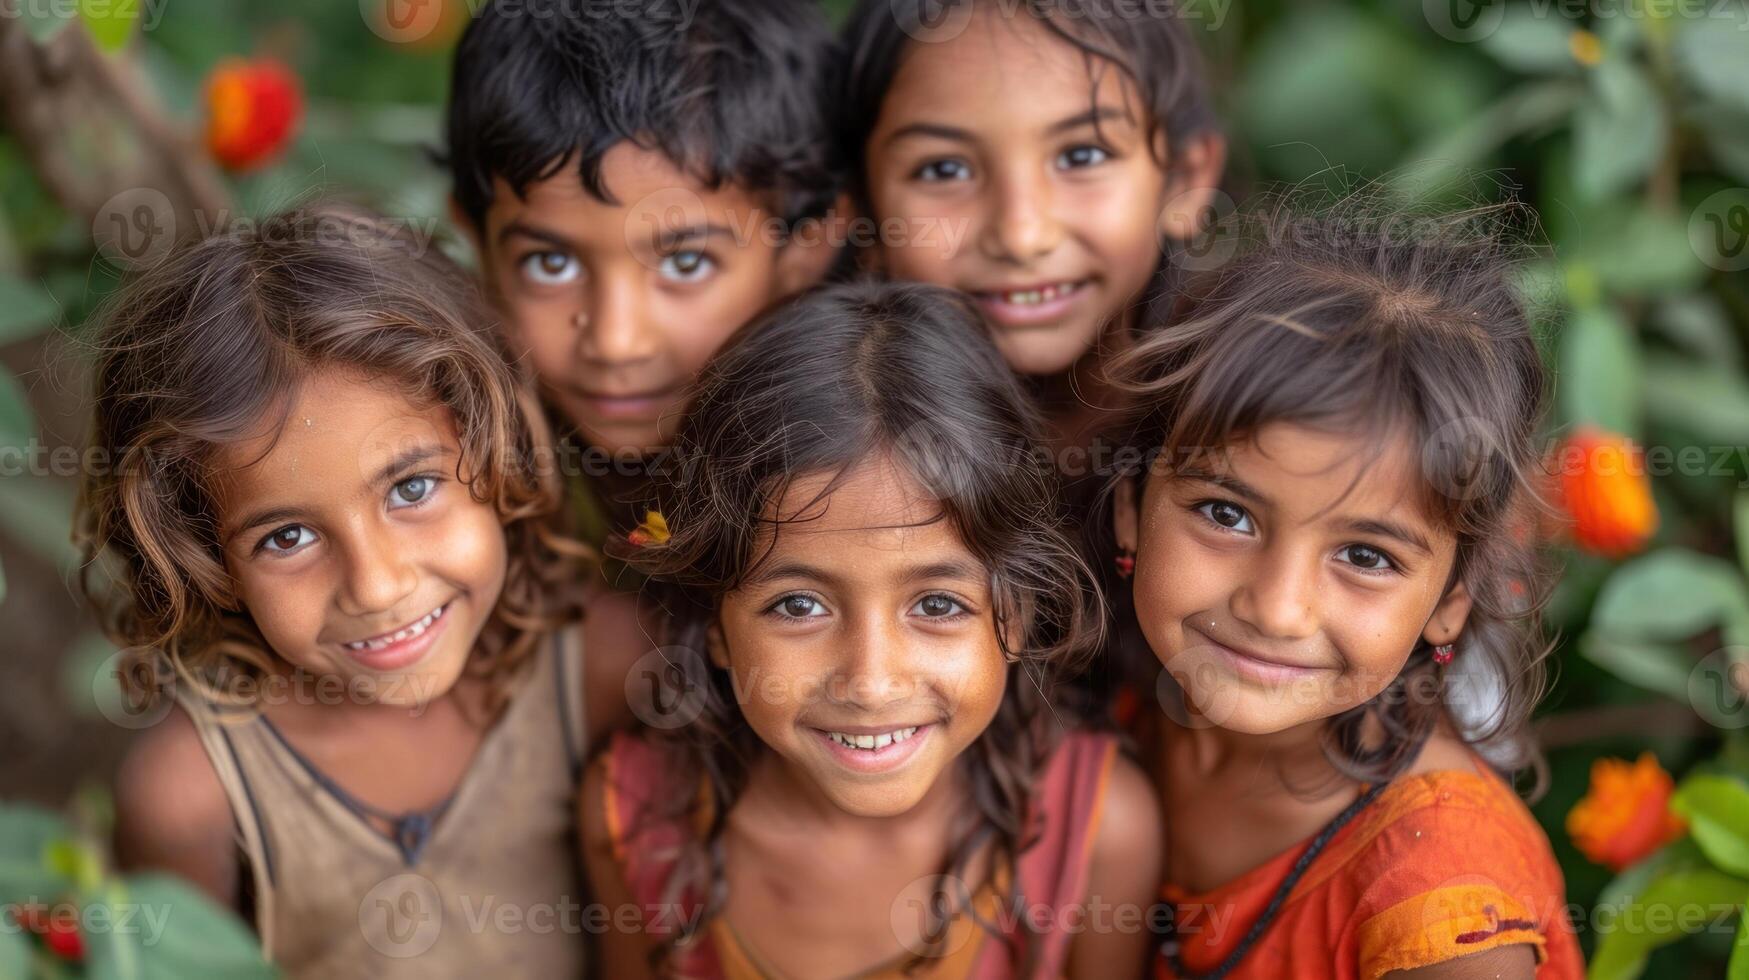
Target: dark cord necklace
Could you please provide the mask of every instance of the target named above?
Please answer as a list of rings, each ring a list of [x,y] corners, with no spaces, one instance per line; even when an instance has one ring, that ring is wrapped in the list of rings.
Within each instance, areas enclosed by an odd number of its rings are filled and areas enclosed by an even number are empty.
[[[1165,936],[1160,945],[1160,955],[1166,959],[1178,980],[1221,980],[1231,973],[1272,924],[1281,907],[1308,868],[1339,830],[1348,823],[1383,792],[1390,783],[1382,782],[1370,787],[1321,829],[1278,887],[1265,909],[1232,952],[1211,972],[1204,974],[1192,974],[1185,969],[1180,957],[1180,946],[1176,931],[1176,909],[1171,903],[1166,903]]]

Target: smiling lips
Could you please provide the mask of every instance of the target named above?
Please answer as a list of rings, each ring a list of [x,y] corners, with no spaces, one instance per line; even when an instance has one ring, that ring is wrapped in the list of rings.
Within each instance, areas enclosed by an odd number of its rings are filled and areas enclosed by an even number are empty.
[[[1030,325],[1054,320],[1068,310],[1090,280],[1081,279],[1036,284],[1014,289],[990,290],[973,290],[972,295],[984,310],[993,318],[1005,324],[1018,325]]]
[[[394,631],[355,641],[344,642],[340,645],[352,658],[367,667],[380,670],[402,667],[415,662],[427,652],[447,622],[446,615],[452,602],[447,602],[419,619]]]
[[[899,726],[882,730],[868,728],[855,732],[816,728],[810,729],[832,757],[845,768],[868,774],[886,773],[898,769],[914,756],[936,726],[932,724]]]

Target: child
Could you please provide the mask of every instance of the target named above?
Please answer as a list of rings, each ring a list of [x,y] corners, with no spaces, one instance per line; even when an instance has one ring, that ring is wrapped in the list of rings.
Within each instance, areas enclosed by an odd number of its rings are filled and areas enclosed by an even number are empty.
[[[1130,444],[1155,454],[1142,484],[1117,496],[1117,538],[1135,551],[1134,604],[1141,631],[1164,667],[1154,766],[1166,810],[1167,898],[1175,907],[1174,933],[1161,947],[1159,976],[1578,977],[1583,969],[1564,903],[1562,879],[1543,831],[1488,758],[1511,770],[1532,759],[1527,722],[1543,681],[1538,609],[1544,582],[1525,534],[1545,385],[1543,364],[1510,280],[1512,253],[1498,227],[1512,212],[1498,209],[1431,218],[1373,207],[1364,195],[1321,215],[1284,208],[1239,230],[1253,246],[1226,266],[1187,283],[1173,326],[1146,339],[1116,364],[1137,400]]]
[[[658,0],[636,5],[605,4],[581,14],[566,0],[495,0],[478,11],[456,51],[448,113],[448,156],[456,221],[473,238],[488,293],[503,313],[512,347],[532,365],[542,396],[565,435],[577,437],[585,457],[569,468],[583,535],[600,545],[612,526],[623,533],[638,520],[621,509],[645,478],[646,459],[667,444],[684,406],[683,393],[698,371],[731,334],[781,300],[819,281],[838,253],[824,222],[841,192],[842,174],[829,149],[823,80],[832,44],[830,29],[814,0]]]
[[[871,257],[889,276],[955,287],[975,297],[1008,364],[1031,379],[1057,448],[1085,449],[1115,398],[1104,377],[1104,360],[1129,342],[1144,304],[1166,291],[1164,241],[1189,239],[1217,194],[1226,145],[1215,127],[1194,43],[1178,10],[1164,3],[1129,5],[1093,0],[1064,0],[1047,4],[968,0],[942,5],[863,0],[845,27],[839,141],[863,209],[883,231]]]
[[[585,780],[583,824],[591,882],[607,907],[646,909],[639,930],[608,934],[602,949],[609,976],[648,976],[654,954],[684,976],[894,976],[918,966],[927,977],[1094,976],[1141,970],[1149,944],[1144,921],[1157,871],[1158,811],[1144,776],[1104,737],[1064,732],[1048,701],[1052,679],[1099,637],[1098,591],[1059,526],[1051,475],[1031,454],[1037,424],[968,301],[930,286],[864,285],[829,288],[798,301],[732,344],[704,374],[680,437],[661,522],[652,517],[633,560],[664,592],[673,623],[664,696],[674,712],[670,738],[617,738]]]
[[[593,613],[616,597],[588,597],[589,619],[576,623],[583,597],[547,521],[560,503],[555,477],[537,458],[545,431],[495,345],[477,294],[435,246],[362,212],[330,206],[290,212],[249,231],[216,235],[151,270],[106,313],[95,376],[95,440],[118,465],[87,476],[80,503],[89,595],[107,608],[112,639],[173,664],[176,709],[141,738],[120,771],[116,790],[118,853],[124,864],[177,872],[253,920],[267,956],[292,977],[369,977],[474,974],[512,966],[517,974],[576,975],[584,961],[581,928],[469,931],[466,915],[581,905],[573,805],[588,737],[623,699],[624,660],[644,650],[641,637],[607,634]],[[113,574],[114,596],[90,575],[100,562]]]

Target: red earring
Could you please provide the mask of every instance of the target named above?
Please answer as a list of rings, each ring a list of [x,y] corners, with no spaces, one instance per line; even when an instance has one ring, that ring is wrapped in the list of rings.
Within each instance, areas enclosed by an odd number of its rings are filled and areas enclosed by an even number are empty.
[[[1115,559],[1116,568],[1120,577],[1126,579],[1130,578],[1134,572],[1135,562],[1134,552],[1125,547]]]
[[[1432,658],[1435,663],[1441,666],[1445,666],[1450,664],[1454,658],[1455,653],[1453,644],[1442,644],[1434,647]]]

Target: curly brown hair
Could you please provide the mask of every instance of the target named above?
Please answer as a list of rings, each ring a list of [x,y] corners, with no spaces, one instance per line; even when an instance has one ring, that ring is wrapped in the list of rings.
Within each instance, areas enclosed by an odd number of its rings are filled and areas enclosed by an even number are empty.
[[[943,874],[963,880],[973,859],[990,848],[985,880],[1027,847],[1025,820],[1036,775],[1054,741],[1052,698],[1059,680],[1079,668],[1104,637],[1103,601],[1097,583],[1069,537],[1054,476],[1038,455],[1038,420],[1019,384],[985,334],[981,314],[966,296],[923,284],[857,284],[822,289],[791,304],[732,342],[703,373],[675,445],[672,465],[657,487],[657,500],[673,536],[658,546],[615,545],[651,581],[650,590],[670,615],[665,652],[677,661],[664,680],[703,702],[698,720],[659,737],[681,786],[706,785],[708,800],[677,799],[659,821],[696,820],[702,804],[709,830],[680,856],[669,895],[702,895],[706,908],[667,948],[670,955],[703,930],[725,901],[723,832],[763,745],[741,713],[729,674],[709,663],[707,635],[721,599],[757,570],[785,522],[774,509],[797,479],[830,473],[826,496],[857,463],[887,453],[941,505],[942,515],[992,575],[996,635],[1009,662],[1009,685],[993,722],[957,761],[973,797],[950,847]],[[954,906],[944,893],[931,908]]]
[[[1540,617],[1552,579],[1531,533],[1541,501],[1536,433],[1545,413],[1547,374],[1514,274],[1528,253],[1534,215],[1512,203],[1445,211],[1407,206],[1373,186],[1322,200],[1303,193],[1260,198],[1227,227],[1232,259],[1188,279],[1168,323],[1118,358],[1112,367],[1134,404],[1120,426],[1122,444],[1138,450],[1112,482],[1191,466],[1278,421],[1361,434],[1381,453],[1391,433],[1407,432],[1419,455],[1421,500],[1430,517],[1457,537],[1452,584],[1462,582],[1473,601],[1455,666],[1440,666],[1427,643],[1419,642],[1400,675],[1375,698],[1326,721],[1324,752],[1340,774],[1365,782],[1387,781],[1413,762],[1426,738],[1443,722],[1502,770],[1543,769],[1529,731],[1530,714],[1544,691],[1548,642]]]
[[[354,206],[330,203],[299,208],[215,235],[171,255],[135,280],[103,311],[95,345],[91,444],[105,450],[111,465],[88,469],[81,483],[75,532],[83,557],[79,584],[114,642],[143,656],[162,655],[181,679],[215,701],[235,704],[238,679],[259,680],[272,664],[270,649],[236,595],[219,546],[212,483],[215,453],[267,425],[282,422],[296,386],[313,372],[342,368],[382,380],[419,403],[447,408],[455,419],[463,451],[459,471],[475,500],[492,503],[505,529],[509,559],[504,588],[469,660],[468,672],[488,681],[491,707],[501,706],[507,683],[542,633],[579,614],[560,597],[567,567],[586,553],[552,524],[562,494],[556,472],[539,464],[548,439],[542,414],[494,341],[492,322],[469,277],[410,227]],[[138,697],[158,697],[153,672],[128,669],[121,676]]]

